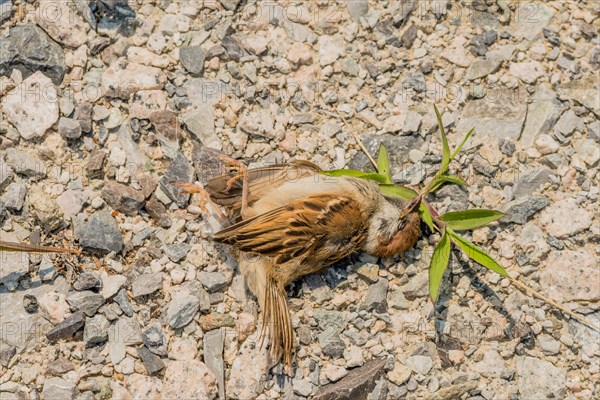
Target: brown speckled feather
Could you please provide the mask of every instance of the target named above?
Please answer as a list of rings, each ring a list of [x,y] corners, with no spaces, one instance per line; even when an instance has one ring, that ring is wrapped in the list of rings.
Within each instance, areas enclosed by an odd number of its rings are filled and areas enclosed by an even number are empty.
[[[305,160],[294,160],[287,164],[278,164],[255,168],[248,170],[249,178],[249,206],[268,192],[285,183],[318,174],[320,167],[313,163]],[[205,188],[208,192],[213,202],[228,208],[232,211],[231,215],[235,217],[239,217],[241,207],[242,185],[241,180],[236,181],[228,191],[227,188],[227,181],[233,177],[235,173],[231,173],[213,178],[206,183]]]
[[[296,279],[307,274],[315,272],[351,254],[361,248],[366,238],[367,226],[358,203],[350,197],[324,193],[293,201],[288,204],[234,225],[216,234],[213,240],[234,245],[242,251],[260,254],[273,257],[275,272],[285,278],[284,286]]]

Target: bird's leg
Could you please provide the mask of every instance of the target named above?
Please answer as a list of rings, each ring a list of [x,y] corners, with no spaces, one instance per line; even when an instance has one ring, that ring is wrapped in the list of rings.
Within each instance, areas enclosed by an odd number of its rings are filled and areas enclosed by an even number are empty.
[[[249,190],[249,178],[248,169],[245,164],[239,161],[229,157],[221,156],[220,159],[226,166],[227,170],[236,174],[233,177],[227,181],[227,185],[226,192],[228,192],[232,187],[234,183],[240,179],[242,180],[242,185],[241,214],[244,219],[247,215],[248,206]]]
[[[190,183],[184,182],[172,181],[171,183],[176,186],[180,187],[182,193],[191,194],[199,194],[199,206],[202,212],[207,212],[208,210],[206,206],[208,204],[212,205],[212,207],[216,212],[219,218],[224,219],[226,218],[220,207],[211,200],[209,193],[205,189],[198,185]]]

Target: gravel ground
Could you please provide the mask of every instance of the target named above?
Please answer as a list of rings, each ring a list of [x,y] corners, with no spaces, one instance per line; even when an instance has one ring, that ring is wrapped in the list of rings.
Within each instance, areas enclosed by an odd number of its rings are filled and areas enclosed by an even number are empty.
[[[504,0],[448,1],[302,1],[206,0],[202,1],[104,0],[94,1],[0,0],[0,97],[0,239],[84,248],[83,257],[2,253],[0,265],[0,399],[277,399],[588,399],[600,397],[600,334],[517,290],[504,278],[470,263],[455,251],[436,306],[428,299],[427,268],[436,237],[424,237],[402,258],[380,260],[361,254],[293,284],[289,300],[297,343],[295,376],[287,378],[257,343],[258,306],[246,289],[230,253],[209,241],[219,222],[200,209],[197,196],[182,194],[170,181],[203,182],[219,172],[218,156],[223,153],[255,164],[306,158],[326,168],[363,167],[368,163],[334,110],[344,115],[372,152],[383,141],[391,153],[394,180],[416,187],[429,177],[441,160],[433,103],[441,109],[452,147],[474,126],[476,133],[451,169],[472,184],[468,189],[443,188],[432,203],[442,211],[478,207],[500,209],[509,215],[499,223],[472,232],[472,240],[490,251],[514,277],[598,324],[600,300],[598,185],[600,90],[599,4],[594,1],[509,2]]]

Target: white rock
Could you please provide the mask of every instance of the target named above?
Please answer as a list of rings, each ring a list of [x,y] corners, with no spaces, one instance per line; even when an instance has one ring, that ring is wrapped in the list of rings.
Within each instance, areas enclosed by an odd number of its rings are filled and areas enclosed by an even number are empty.
[[[319,40],[319,54],[320,64],[323,66],[329,65],[338,59],[341,55],[345,53],[345,48],[344,50],[345,43],[343,37],[340,35],[328,36],[330,35],[322,35]]]
[[[56,41],[64,45],[75,48],[79,47],[88,40],[86,28],[88,25],[81,17],[74,8],[70,8],[70,3],[66,1],[56,1],[52,2],[41,3],[37,9],[35,15],[35,21],[46,33]]]
[[[596,257],[586,249],[580,249],[578,250],[571,250],[553,251],[548,254],[546,267],[540,275],[540,282],[541,286],[549,296],[558,301],[584,301],[597,302],[600,298],[600,280],[591,278],[598,275],[597,261]]]
[[[8,121],[14,125],[25,140],[43,136],[46,131],[58,120],[59,114],[59,110],[57,92],[56,88],[52,81],[41,72],[38,71],[25,80],[6,96],[3,100],[3,110],[7,117]]]
[[[215,399],[217,395],[217,381],[214,375],[205,364],[198,360],[190,360],[186,361],[171,361],[168,365],[164,376],[162,397],[166,399]]]
[[[591,226],[593,217],[592,213],[588,211],[578,204],[575,199],[569,198],[557,202],[544,209],[540,216],[540,221],[545,227],[548,234],[557,237],[564,237],[569,236],[587,229]]]
[[[166,82],[166,76],[161,69],[131,62],[127,64],[123,69],[117,61],[107,69],[102,76],[102,91],[105,95],[128,99],[130,95],[141,90],[157,90],[162,88]]]

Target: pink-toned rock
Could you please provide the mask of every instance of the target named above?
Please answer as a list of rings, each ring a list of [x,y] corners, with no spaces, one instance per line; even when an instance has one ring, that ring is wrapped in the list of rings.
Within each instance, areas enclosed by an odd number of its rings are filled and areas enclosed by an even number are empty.
[[[157,399],[166,398],[160,394],[163,390],[163,384],[159,378],[142,375],[137,373],[134,373],[126,377],[126,387],[133,399]]]
[[[294,42],[290,47],[288,51],[287,56],[289,61],[295,64],[302,64],[307,65],[312,63],[312,49],[308,45],[298,42]]]
[[[130,118],[149,119],[152,114],[158,111],[162,111],[166,109],[167,99],[167,93],[161,90],[142,90],[133,95],[130,102]]]
[[[528,61],[530,62],[512,63],[510,64],[509,73],[514,76],[518,78],[526,83],[531,84],[535,83],[537,79],[545,75],[545,71],[543,66],[540,62],[536,61]]]
[[[239,314],[238,319],[236,325],[237,337],[239,342],[243,342],[246,338],[256,330],[256,317],[249,313],[245,312]]]
[[[541,134],[535,139],[534,143],[537,149],[542,155],[551,154],[556,152],[560,149],[560,144],[556,141],[548,134]]]
[[[54,291],[50,291],[41,296],[38,301],[40,305],[40,310],[42,314],[47,320],[56,325],[64,320],[66,314],[71,309],[65,299],[65,295]]]
[[[584,248],[576,251],[572,250],[553,251],[548,255],[547,262],[548,263],[540,278],[540,284],[549,296],[558,301],[575,301],[580,300],[593,302],[600,300],[600,280],[598,279],[598,269],[596,256]]]
[[[205,364],[198,360],[189,360],[185,361],[173,361],[168,364],[163,381],[163,387],[162,398],[167,399],[215,399],[218,391],[217,386],[217,381],[214,375]]]
[[[102,77],[102,93],[106,96],[112,96],[127,99],[133,94],[141,90],[157,90],[162,88],[167,80],[166,76],[161,69],[130,62],[123,68],[119,63],[115,62],[105,71]]]
[[[46,77],[43,73],[38,71],[26,79],[7,95],[2,100],[2,109],[7,118],[17,129],[22,138],[28,140],[36,137],[40,137],[58,120],[59,114],[57,91],[50,78]]]
[[[575,199],[569,198],[557,202],[546,208],[541,212],[540,220],[546,229],[548,234],[557,237],[563,237],[570,236],[589,228],[592,223],[592,213],[588,211],[578,204]]]
[[[246,339],[232,365],[230,375],[227,381],[227,387],[226,391],[231,398],[243,399],[247,400],[256,398],[263,391],[263,386],[267,378],[267,374],[271,363],[271,359],[268,353],[267,343],[261,348],[257,332]]]
[[[169,357],[176,360],[181,361],[194,360],[197,354],[197,348],[198,346],[195,340],[191,338],[178,338],[173,341],[169,354]]]

